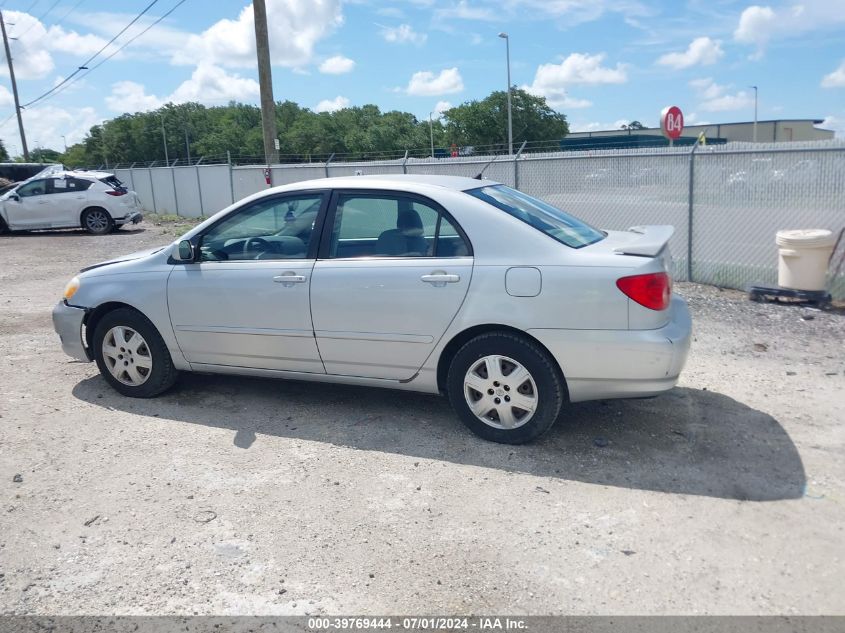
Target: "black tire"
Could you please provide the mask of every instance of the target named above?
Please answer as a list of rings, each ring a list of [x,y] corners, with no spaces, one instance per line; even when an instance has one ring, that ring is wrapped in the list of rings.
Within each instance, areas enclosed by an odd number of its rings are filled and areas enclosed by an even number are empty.
[[[105,235],[113,231],[114,223],[108,211],[100,207],[92,207],[87,209],[82,213],[81,218],[82,227],[91,234],[98,235]]]
[[[178,371],[173,367],[172,359],[164,341],[152,323],[138,311],[128,308],[121,308],[108,313],[101,318],[95,329],[93,340],[93,348],[95,360],[102,376],[116,391],[127,396],[141,398],[149,398],[159,395],[171,387],[178,377]],[[137,385],[124,384],[112,374],[108,360],[103,352],[104,339],[111,329],[118,326],[130,328],[138,333],[146,343],[146,353],[150,356],[152,366],[143,382]]]
[[[520,444],[534,440],[546,432],[554,424],[567,397],[565,382],[555,362],[544,349],[528,338],[508,332],[490,332],[478,336],[470,340],[459,350],[451,361],[447,377],[447,392],[451,405],[467,427],[482,438],[499,443]],[[465,395],[464,380],[471,368],[475,367],[482,358],[493,355],[504,356],[520,364],[528,371],[536,386],[536,406],[532,415],[527,421],[513,428],[498,428],[480,419],[472,410]],[[501,391],[491,385],[491,389],[497,390],[489,396],[494,397]],[[505,398],[506,393],[502,392],[500,397]]]
[[[9,232],[8,226],[2,217],[0,217],[0,235],[5,234]]]

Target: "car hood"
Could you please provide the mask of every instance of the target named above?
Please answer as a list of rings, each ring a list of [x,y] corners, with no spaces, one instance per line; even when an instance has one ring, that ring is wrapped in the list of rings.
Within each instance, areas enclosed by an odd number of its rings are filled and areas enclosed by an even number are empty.
[[[102,267],[110,265],[144,258],[159,252],[167,247],[157,247],[129,254],[95,264],[81,269],[79,272],[85,272]]]

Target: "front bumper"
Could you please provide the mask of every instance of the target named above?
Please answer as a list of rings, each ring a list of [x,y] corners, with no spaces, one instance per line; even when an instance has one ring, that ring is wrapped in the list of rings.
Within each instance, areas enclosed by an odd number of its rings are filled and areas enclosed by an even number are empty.
[[[65,301],[60,301],[52,311],[52,317],[54,329],[60,338],[63,351],[73,359],[90,362],[91,358],[84,343],[82,329],[84,318],[86,313],[85,309],[67,305]]]
[[[610,398],[644,397],[658,394],[673,388],[687,359],[691,338],[692,324],[686,302],[678,296],[672,298],[669,320],[665,326],[654,330],[569,330],[533,329],[527,331],[546,346],[558,361],[566,379],[570,400],[574,402]]]

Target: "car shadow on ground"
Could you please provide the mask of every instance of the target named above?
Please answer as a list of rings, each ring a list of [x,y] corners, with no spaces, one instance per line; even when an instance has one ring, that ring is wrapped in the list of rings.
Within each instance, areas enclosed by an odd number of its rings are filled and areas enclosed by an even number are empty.
[[[103,408],[233,430],[233,444],[247,451],[263,434],[321,442],[362,450],[386,452],[566,480],[644,490],[742,500],[763,501],[803,497],[806,479],[799,452],[784,429],[774,418],[722,394],[681,387],[653,399],[601,401],[569,405],[550,433],[530,445],[510,446],[486,442],[471,434],[457,419],[445,398],[407,392],[327,384],[239,377],[186,374],[168,394],[149,400],[126,398],[113,391],[99,375],[83,380],[72,389],[75,397]]]
[[[3,234],[2,237],[10,238],[33,237],[70,236],[79,236],[102,237],[90,233],[83,229],[80,228],[76,229],[63,229],[43,230],[21,231],[14,231]],[[124,235],[129,236],[144,233],[147,229],[133,226],[132,228],[126,227],[109,232],[107,236],[113,235],[118,236]]]

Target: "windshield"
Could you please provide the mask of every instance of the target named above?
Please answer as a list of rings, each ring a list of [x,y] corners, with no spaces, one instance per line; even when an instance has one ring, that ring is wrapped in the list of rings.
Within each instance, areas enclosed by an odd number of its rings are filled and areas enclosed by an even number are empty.
[[[582,221],[540,200],[503,185],[494,185],[466,191],[466,193],[486,202],[523,221],[569,247],[580,248],[602,240],[606,235]]]

